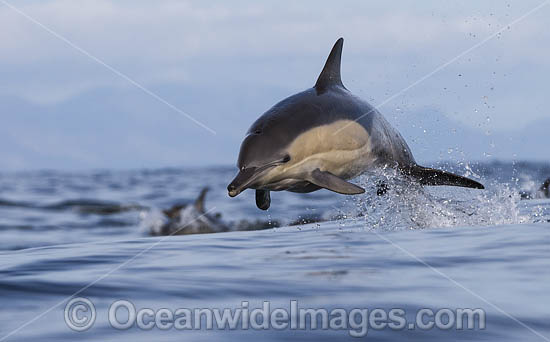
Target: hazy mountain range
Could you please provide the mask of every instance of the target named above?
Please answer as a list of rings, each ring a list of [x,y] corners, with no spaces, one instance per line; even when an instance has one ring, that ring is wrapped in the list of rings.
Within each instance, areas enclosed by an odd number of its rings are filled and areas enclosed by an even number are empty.
[[[154,89],[166,99],[217,132],[214,135],[137,89],[113,88],[84,93],[62,102],[51,104],[38,104],[12,97],[0,97],[0,150],[1,162],[3,170],[22,169],[142,168],[147,167],[218,165],[235,164],[240,142],[249,124],[272,104],[294,92],[287,89],[243,87],[236,93],[235,89],[204,87],[185,87],[169,85]],[[514,131],[491,132],[491,121],[476,128],[455,122],[434,108],[426,107],[412,111],[386,113],[387,109],[380,109],[388,120],[396,125],[411,147],[418,161],[426,163],[441,160],[485,160],[489,159],[550,160],[549,137],[550,117]]]

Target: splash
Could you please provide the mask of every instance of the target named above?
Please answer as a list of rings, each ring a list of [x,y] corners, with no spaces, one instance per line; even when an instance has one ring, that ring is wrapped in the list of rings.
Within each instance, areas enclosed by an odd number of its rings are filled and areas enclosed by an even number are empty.
[[[166,224],[166,219],[161,210],[155,208],[148,210],[142,210],[139,214],[139,228],[140,232],[144,235],[160,235],[162,231],[162,227]]]
[[[505,224],[517,224],[533,222],[532,216],[521,213],[519,192],[509,185],[496,183],[486,184],[487,189],[482,191],[455,187],[423,187],[409,181],[389,168],[378,172],[361,176],[359,182],[367,190],[365,195],[355,197],[349,205],[348,216],[355,217],[355,222],[364,222],[365,227],[369,229],[397,230],[465,226],[491,226]],[[384,195],[374,196],[383,183],[389,188]]]

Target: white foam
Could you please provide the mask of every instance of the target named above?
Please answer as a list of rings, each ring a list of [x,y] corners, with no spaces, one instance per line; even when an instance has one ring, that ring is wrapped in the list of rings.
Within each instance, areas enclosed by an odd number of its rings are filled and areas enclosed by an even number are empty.
[[[355,197],[348,210],[348,216],[354,216],[358,221],[363,220],[367,229],[397,230],[463,226],[491,226],[505,224],[517,224],[535,222],[530,214],[522,214],[520,208],[520,196],[518,191],[506,184],[486,184],[486,190],[469,189],[449,186],[423,187],[401,178],[393,170],[383,170],[377,173],[362,176],[359,180],[360,184],[368,190],[364,195]],[[381,182],[387,184],[390,189],[382,196],[376,196],[377,185]]]

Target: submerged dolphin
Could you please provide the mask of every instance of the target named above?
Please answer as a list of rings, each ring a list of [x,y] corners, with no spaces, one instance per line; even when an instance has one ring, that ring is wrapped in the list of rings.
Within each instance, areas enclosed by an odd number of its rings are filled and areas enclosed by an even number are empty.
[[[209,188],[203,188],[200,194],[193,204],[177,204],[168,209],[162,211],[166,220],[161,226],[154,225],[150,227],[151,235],[178,235],[193,234],[212,233],[229,231],[229,227],[224,224],[220,219],[219,215],[211,215],[205,212],[205,198]]]
[[[539,189],[539,193],[546,198],[550,198],[550,178],[549,178],[545,180],[545,181],[541,186]]]
[[[550,178],[547,178],[539,188],[538,190],[533,193],[534,192],[526,191],[522,191],[521,190],[520,195],[522,199],[537,199],[550,198]]]
[[[342,194],[362,194],[364,189],[347,181],[372,168],[394,167],[421,184],[428,185],[448,185],[482,189],[483,185],[467,178],[443,171],[417,165],[408,146],[398,131],[393,128],[375,108],[346,89],[341,80],[340,69],[343,38],[336,42],[314,87],[289,97],[276,104],[252,124],[241,146],[238,161],[239,172],[228,187],[229,196],[234,197],[247,188],[256,189],[256,205],[265,211],[270,205],[270,191],[286,190],[301,193],[311,192],[323,188]]]

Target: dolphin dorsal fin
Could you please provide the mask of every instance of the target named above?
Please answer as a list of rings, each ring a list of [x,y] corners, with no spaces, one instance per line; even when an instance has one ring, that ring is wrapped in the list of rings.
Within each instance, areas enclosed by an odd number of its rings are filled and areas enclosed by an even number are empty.
[[[194,204],[195,207],[199,212],[204,213],[205,207],[204,203],[206,194],[209,190],[209,188],[208,187],[204,187],[201,191],[200,195],[199,195]]]
[[[322,71],[314,87],[317,91],[322,91],[328,87],[334,85],[340,86],[345,88],[341,80],[340,67],[341,69],[341,57],[343,45],[343,38],[339,38],[334,45],[329,55]]]

